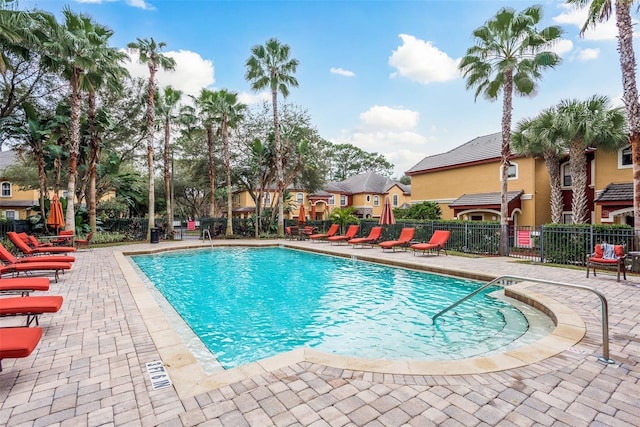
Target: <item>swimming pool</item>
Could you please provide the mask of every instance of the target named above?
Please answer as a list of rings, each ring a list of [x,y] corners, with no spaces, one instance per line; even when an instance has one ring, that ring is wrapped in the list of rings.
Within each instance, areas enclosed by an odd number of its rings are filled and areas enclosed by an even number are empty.
[[[478,286],[477,282],[281,248],[235,248],[173,252],[133,257],[135,262],[218,359],[226,369],[304,346],[331,353],[378,359],[434,360],[463,358],[487,354],[505,347],[527,332],[528,324],[521,312],[503,301],[483,293],[452,311],[432,325],[431,316]]]

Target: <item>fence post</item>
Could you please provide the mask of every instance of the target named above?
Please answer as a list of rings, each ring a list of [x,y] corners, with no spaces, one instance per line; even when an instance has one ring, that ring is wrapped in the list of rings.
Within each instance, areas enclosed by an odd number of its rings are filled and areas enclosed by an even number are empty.
[[[540,263],[543,264],[544,262],[544,225],[541,225],[540,228]]]

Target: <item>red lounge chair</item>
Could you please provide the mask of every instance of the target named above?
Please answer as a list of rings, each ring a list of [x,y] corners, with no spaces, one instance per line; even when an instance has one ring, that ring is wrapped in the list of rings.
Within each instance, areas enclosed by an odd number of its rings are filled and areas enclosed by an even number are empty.
[[[90,246],[91,241],[93,234],[93,232],[89,232],[84,239],[75,239],[75,242],[74,242],[76,249],[80,249],[80,247],[83,247],[92,250]]]
[[[335,242],[347,241],[353,239],[357,234],[359,230],[359,225],[350,225],[347,231],[344,235],[331,236],[326,239],[332,244]]]
[[[22,277],[20,278],[8,278],[0,279],[0,294],[5,295],[15,295],[28,296],[30,292],[39,291],[48,291],[50,287],[50,279],[45,277]]]
[[[27,315],[27,322],[26,326],[29,326],[35,320],[36,325],[38,325],[38,316],[45,313],[54,313],[59,311],[63,302],[63,296],[29,296],[25,297],[16,297],[0,298],[0,317],[9,316]]]
[[[1,363],[3,359],[28,357],[36,347],[40,340],[42,335],[42,329],[38,327],[31,328],[25,327],[10,327],[8,328],[0,328],[0,372],[2,371],[2,367]]]
[[[34,257],[23,257],[17,258],[10,252],[0,243],[0,260],[9,264],[25,263],[42,262],[60,262],[71,263],[75,261],[75,259],[73,256],[61,255],[46,255]]]
[[[593,275],[596,276],[596,266],[603,268],[617,269],[617,281],[620,282],[620,273],[622,272],[625,281],[626,279],[626,254],[625,254],[623,245],[617,245],[597,244],[595,246],[593,254],[588,255],[586,277],[589,277],[590,268],[593,268]]]
[[[414,256],[419,250],[424,255],[427,250],[429,251],[436,250],[439,257],[440,250],[444,250],[445,254],[448,255],[445,246],[450,236],[451,232],[448,230],[435,230],[429,241],[425,243],[418,243],[411,246],[414,251]]]
[[[71,264],[62,262],[31,262],[27,263],[8,264],[0,267],[0,277],[4,274],[13,273],[11,274],[18,275],[22,272],[28,273],[42,271],[53,271],[56,283],[58,280],[60,271],[71,269]]]
[[[73,246],[74,232],[75,231],[67,230],[69,231],[65,230],[64,231],[60,231],[58,234],[58,238],[55,239],[51,241],[51,244],[55,246]]]
[[[401,247],[404,251],[409,246],[415,234],[415,228],[403,228],[398,239],[389,241],[381,242],[380,246],[383,250],[387,249],[391,249],[395,252],[396,247]]]
[[[300,230],[299,231],[299,239],[303,239],[308,238],[313,234],[314,234],[315,228],[314,226],[304,226],[304,228]]]
[[[328,233],[310,234],[309,239],[317,241],[324,240],[328,239],[328,238],[336,235],[339,230],[339,224],[332,224],[327,232]]]
[[[8,232],[7,236],[16,247],[27,256],[33,255],[46,254],[65,254],[69,252],[74,252],[77,250],[75,248],[66,246],[49,246],[32,248],[27,245],[21,237],[15,232]]]
[[[376,226],[371,229],[369,234],[367,237],[357,238],[352,239],[348,240],[348,244],[356,246],[357,245],[365,246],[366,245],[371,245],[372,247],[380,240],[382,232],[382,227]]]

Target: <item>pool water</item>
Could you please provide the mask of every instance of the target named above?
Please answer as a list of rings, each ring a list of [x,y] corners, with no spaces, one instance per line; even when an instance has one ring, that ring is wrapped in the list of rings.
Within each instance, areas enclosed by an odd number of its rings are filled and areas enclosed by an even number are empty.
[[[235,367],[303,346],[330,353],[374,359],[419,360],[459,359],[488,353],[510,344],[528,331],[528,322],[520,310],[502,300],[489,296],[496,288],[487,290],[445,314],[433,324],[431,316],[481,286],[479,282],[282,248],[241,248],[235,247],[173,252],[131,257],[225,369]]]

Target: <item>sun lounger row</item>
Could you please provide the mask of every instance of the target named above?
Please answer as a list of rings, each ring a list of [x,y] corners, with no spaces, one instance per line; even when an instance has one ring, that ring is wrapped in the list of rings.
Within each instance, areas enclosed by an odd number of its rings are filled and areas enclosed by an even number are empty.
[[[39,327],[29,327],[33,324],[39,325],[39,316],[46,313],[56,313],[61,309],[64,297],[55,295],[31,296],[32,292],[49,290],[50,282],[48,278],[39,277],[31,278],[21,277],[23,278],[8,278],[0,279],[0,317],[15,316],[26,316],[26,325],[22,327],[11,326],[7,327],[0,327],[0,371],[2,371],[2,359],[28,357],[37,346],[42,336],[43,330]]]
[[[438,255],[442,249],[446,253],[445,246],[451,234],[449,230],[436,230],[433,234],[428,242],[423,242],[417,243],[413,241],[415,234],[415,228],[406,227],[402,229],[399,237],[395,240],[381,241],[383,227],[377,226],[372,228],[368,236],[359,238],[355,237],[359,230],[359,225],[350,225],[347,231],[344,235],[337,235],[339,228],[339,224],[333,224],[326,233],[310,234],[309,239],[313,241],[326,241],[339,244],[346,241],[348,245],[359,246],[372,246],[379,245],[383,251],[401,249],[405,250],[409,248],[413,249],[414,255],[421,252],[423,255],[428,251],[436,251]]]

